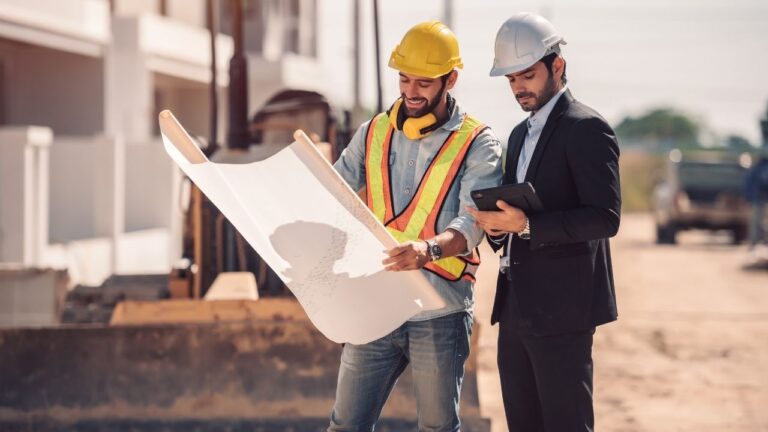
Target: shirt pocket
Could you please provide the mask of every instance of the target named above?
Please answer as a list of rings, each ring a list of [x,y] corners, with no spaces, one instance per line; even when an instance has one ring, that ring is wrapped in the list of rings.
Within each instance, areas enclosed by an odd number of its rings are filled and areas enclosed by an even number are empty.
[[[396,159],[396,153],[395,151],[390,149],[389,156],[389,164],[390,166],[394,166]]]

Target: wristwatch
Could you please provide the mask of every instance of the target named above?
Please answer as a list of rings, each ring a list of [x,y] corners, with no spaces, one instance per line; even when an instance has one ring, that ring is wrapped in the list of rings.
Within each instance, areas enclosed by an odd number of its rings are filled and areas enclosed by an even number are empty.
[[[442,249],[438,243],[434,240],[425,240],[428,247],[428,251],[431,261],[436,261],[441,258],[443,253]]]
[[[530,223],[528,218],[526,216],[525,224],[524,228],[519,232],[518,233],[518,237],[521,239],[526,240],[530,240],[531,236],[530,231]]]

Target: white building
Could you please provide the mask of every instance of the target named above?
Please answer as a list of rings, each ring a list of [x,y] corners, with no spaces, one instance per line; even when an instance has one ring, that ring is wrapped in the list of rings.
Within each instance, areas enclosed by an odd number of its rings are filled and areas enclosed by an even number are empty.
[[[182,178],[160,146],[156,117],[161,109],[170,108],[193,135],[209,137],[209,90],[211,51],[205,0],[1,0],[0,5],[0,263],[13,263],[28,268],[68,268],[73,283],[97,284],[111,273],[166,273],[181,254]],[[246,0],[244,27],[249,70],[249,117],[267,98],[283,89],[313,90],[325,95],[336,104],[348,108],[352,103],[353,1],[293,0]],[[226,136],[228,63],[234,48],[229,35],[230,0],[216,0],[221,33],[217,38],[219,113],[218,140],[221,144]],[[326,28],[349,35],[331,43],[319,44]],[[370,5],[365,5],[361,13],[370,14]]]

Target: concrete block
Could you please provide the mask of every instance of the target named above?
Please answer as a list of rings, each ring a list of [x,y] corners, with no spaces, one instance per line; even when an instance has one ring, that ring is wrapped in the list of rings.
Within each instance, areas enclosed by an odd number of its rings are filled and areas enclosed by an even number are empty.
[[[68,278],[65,271],[32,269],[15,269],[6,267],[5,269],[0,269],[0,326],[14,326],[19,327],[49,325],[59,323],[59,314],[63,307],[68,283]]]

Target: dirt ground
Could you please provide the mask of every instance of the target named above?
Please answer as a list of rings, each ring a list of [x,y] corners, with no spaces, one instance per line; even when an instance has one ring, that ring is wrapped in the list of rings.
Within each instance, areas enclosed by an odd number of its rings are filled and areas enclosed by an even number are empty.
[[[666,432],[685,431],[768,431],[768,270],[745,270],[747,248],[730,246],[728,237],[699,232],[686,232],[680,235],[678,246],[658,246],[653,243],[653,221],[645,214],[623,215],[620,233],[611,243],[619,306],[619,321],[598,328],[594,345],[596,430],[623,432],[656,431]],[[484,251],[477,289],[477,319],[480,325],[479,379],[482,414],[492,419],[493,432],[506,430],[495,361],[497,328],[488,326],[498,261],[488,250]]]

